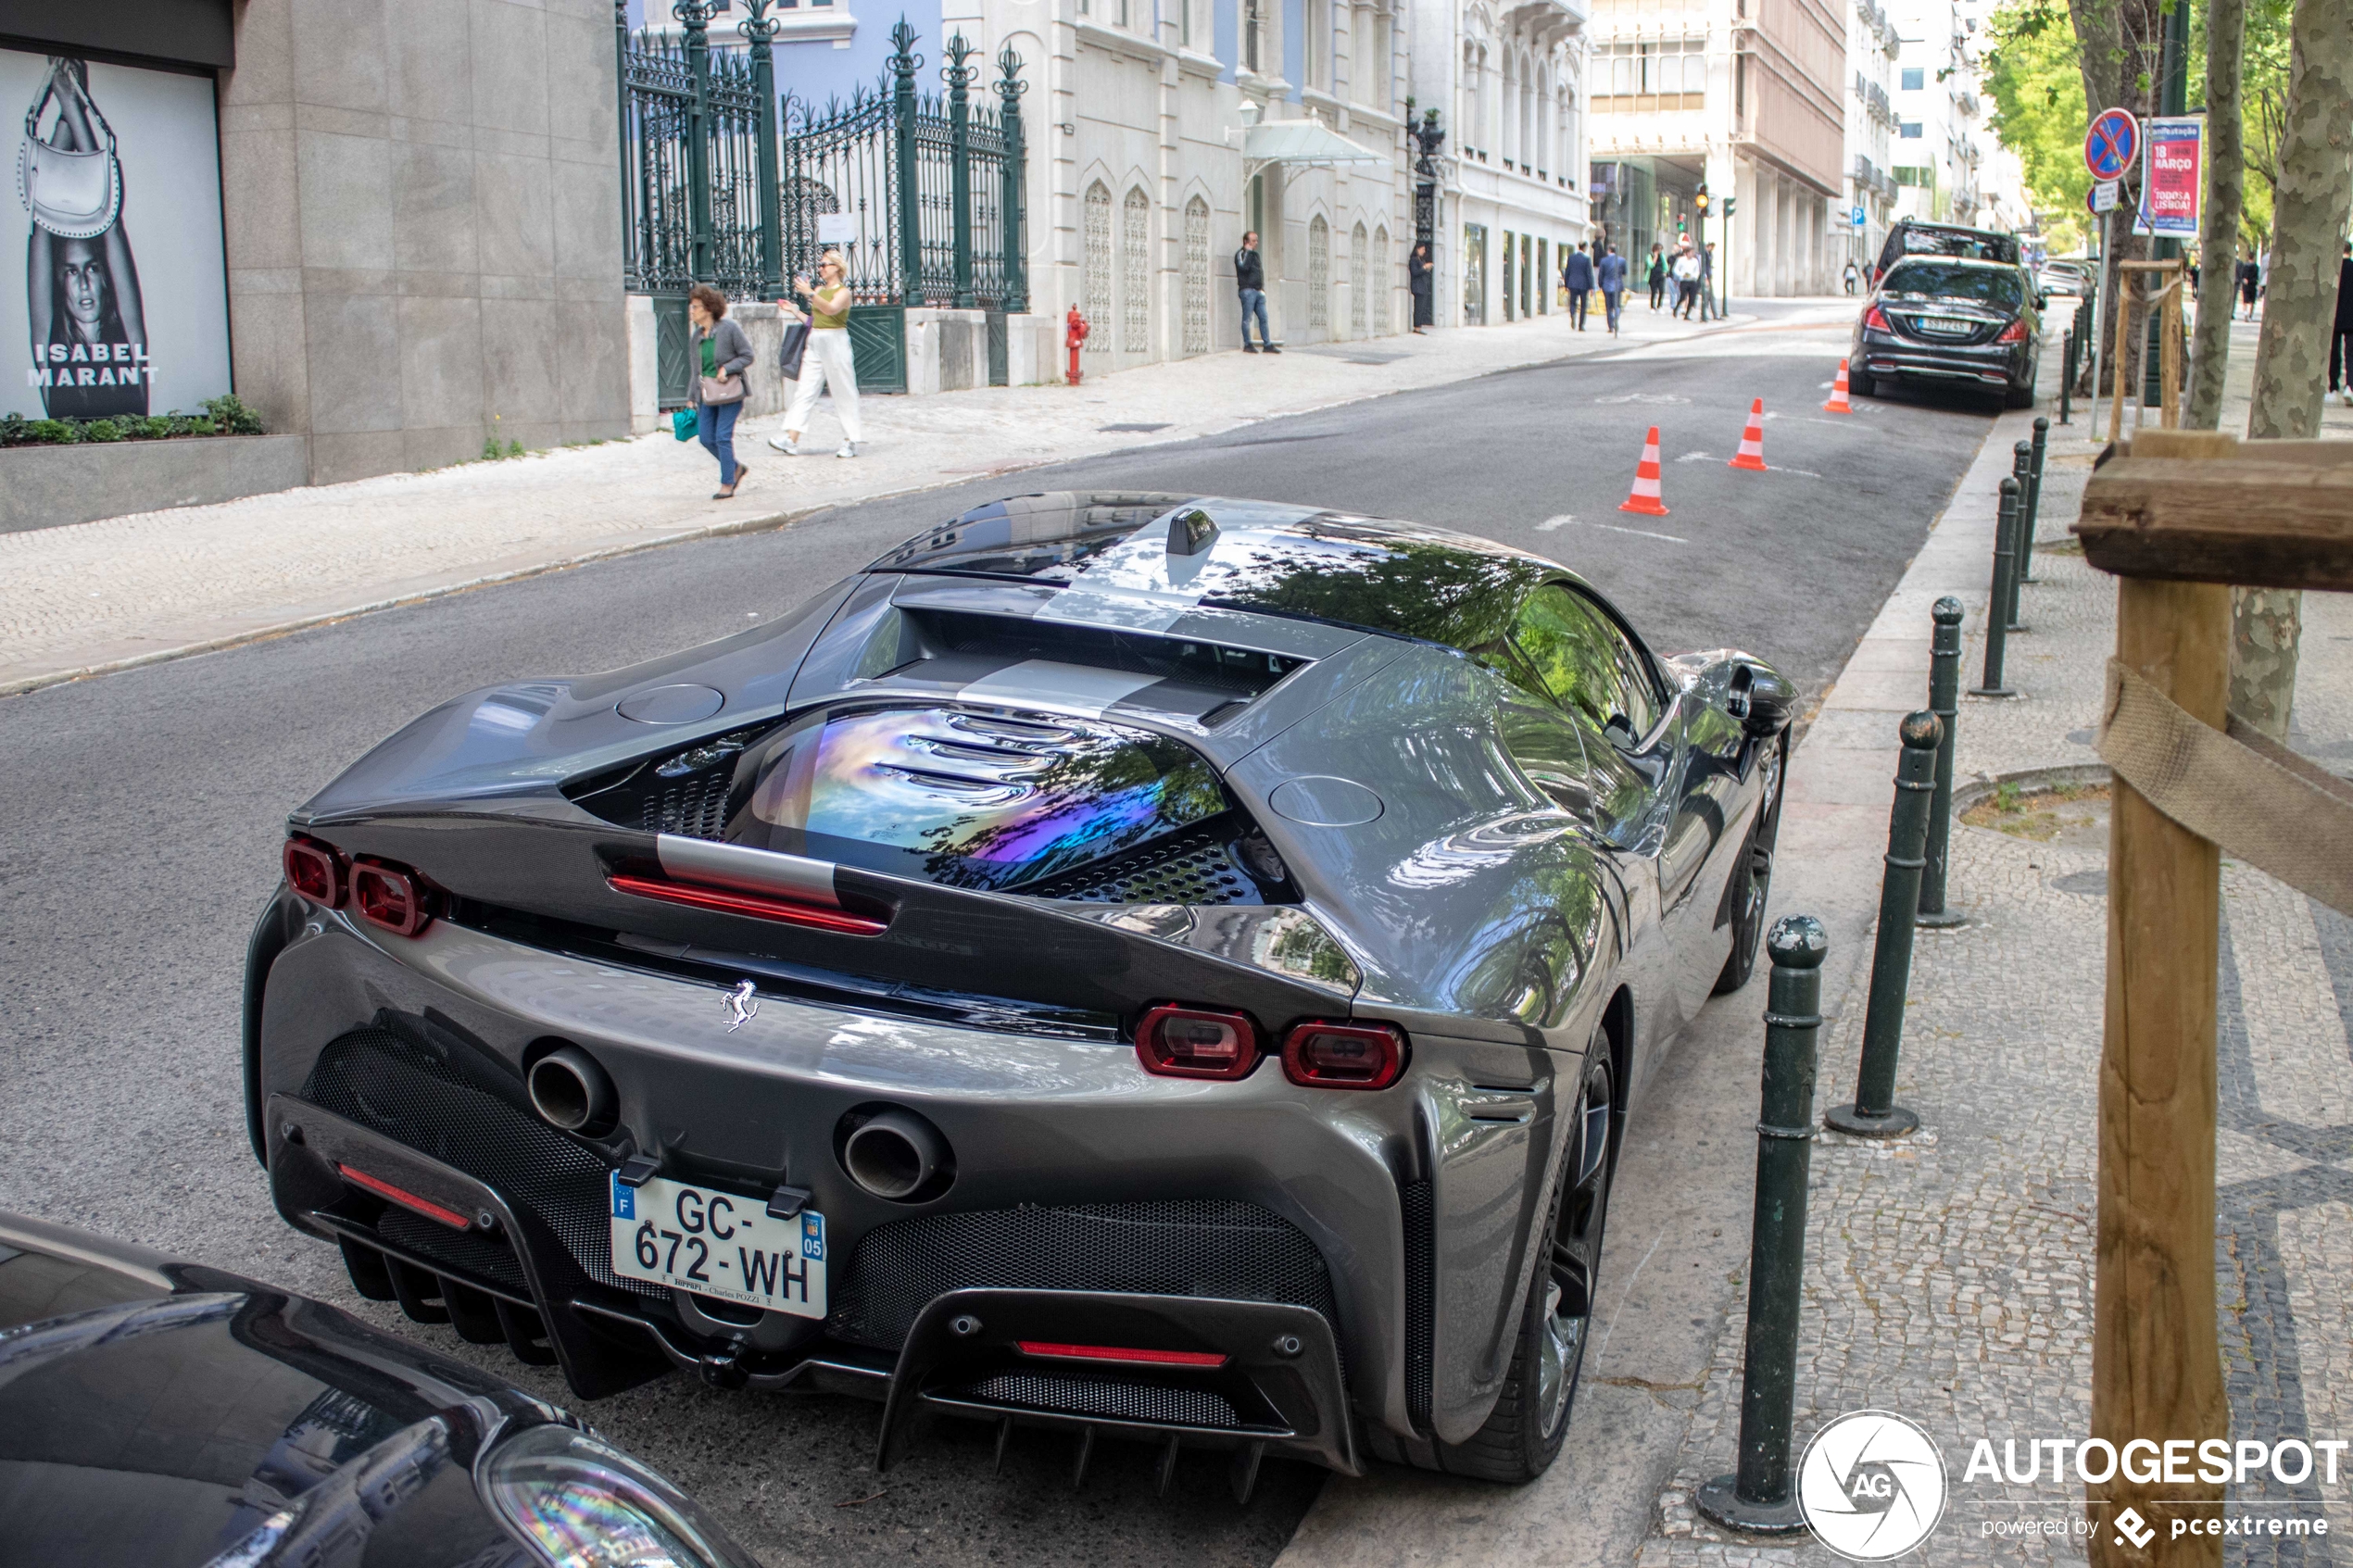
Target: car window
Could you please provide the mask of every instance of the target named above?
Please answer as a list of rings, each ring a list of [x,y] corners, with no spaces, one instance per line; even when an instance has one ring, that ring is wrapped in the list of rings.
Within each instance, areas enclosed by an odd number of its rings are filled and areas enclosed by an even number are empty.
[[[1473,646],[1465,650],[1475,660],[1502,677],[1518,690],[1541,701],[1551,703],[1551,695],[1544,684],[1507,638],[1498,638],[1491,641]]]
[[[1592,600],[1559,584],[1550,584],[1529,596],[1516,621],[1512,640],[1556,701],[1582,717],[1597,730],[1607,733],[1614,720],[1622,720],[1627,742],[1648,734],[1660,712],[1656,690],[1645,660],[1617,623]]]
[[[2021,281],[2014,271],[1912,260],[1898,265],[1888,273],[1880,288],[1883,295],[1934,300],[1958,300],[2013,311],[2020,307],[2024,299]]]

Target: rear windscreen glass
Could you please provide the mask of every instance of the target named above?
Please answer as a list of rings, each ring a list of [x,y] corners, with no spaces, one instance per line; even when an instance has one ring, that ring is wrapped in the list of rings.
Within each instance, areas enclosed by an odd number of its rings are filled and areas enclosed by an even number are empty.
[[[739,795],[725,835],[732,842],[967,888],[1007,889],[1083,866],[1220,814],[1228,807],[1223,787],[1208,765],[1183,745],[1146,731],[1092,721],[1003,716],[935,708],[896,708],[813,718],[777,734],[748,754],[736,775]]]
[[[2014,311],[2022,304],[2023,292],[2020,281],[2014,272],[1989,268],[1944,265],[1910,260],[1891,270],[1881,284],[1882,295],[1907,298],[1962,301]]]
[[[2018,243],[2014,236],[1958,229],[1913,228],[1903,231],[1903,248],[1906,253],[1918,255],[1941,255],[2015,264],[2020,259]]]

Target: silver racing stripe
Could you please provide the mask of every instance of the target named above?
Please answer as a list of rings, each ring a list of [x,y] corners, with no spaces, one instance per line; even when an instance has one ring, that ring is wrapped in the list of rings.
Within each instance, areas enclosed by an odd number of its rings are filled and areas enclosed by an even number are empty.
[[[954,696],[959,702],[1045,711],[1099,720],[1110,707],[1159,681],[1162,677],[1042,660],[1028,660],[1001,669],[963,688]]]
[[[662,871],[676,879],[740,891],[777,895],[836,908],[841,907],[834,884],[835,862],[673,834],[660,834],[656,843]]]

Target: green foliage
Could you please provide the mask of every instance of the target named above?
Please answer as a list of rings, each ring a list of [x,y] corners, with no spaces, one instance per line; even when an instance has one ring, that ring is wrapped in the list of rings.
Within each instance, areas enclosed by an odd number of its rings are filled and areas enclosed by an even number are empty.
[[[2081,242],[2091,178],[2082,159],[2082,141],[2088,119],[2078,39],[2067,6],[2058,0],[2011,0],[1990,18],[1985,83],[1995,106],[1991,123],[2000,143],[2018,157],[2032,207],[2057,219],[2045,230],[2053,250],[2074,249]]]
[[[28,419],[14,413],[0,416],[0,446],[159,440],[222,434],[258,434],[265,429],[258,413],[233,395],[207,401],[205,414],[194,415],[174,411],[160,415],[125,415],[101,419]]]
[[[82,441],[95,443],[110,443],[123,440],[125,432],[114,419],[101,418],[88,420],[82,425],[81,433]]]
[[[486,437],[483,448],[480,460],[486,461],[497,461],[501,455],[498,444],[495,437]]]
[[[524,449],[520,440],[510,440],[508,444],[504,455],[509,458],[522,458],[524,454]]]
[[[232,393],[205,401],[202,406],[220,433],[238,434],[259,434],[264,433],[264,424],[258,413]]]
[[[2261,250],[2270,245],[2278,143],[2284,124],[2290,69],[2293,0],[2247,0],[2241,81],[2245,174],[2241,241],[2246,247]],[[2205,105],[2207,0],[2192,0],[2188,100],[2194,113]]]

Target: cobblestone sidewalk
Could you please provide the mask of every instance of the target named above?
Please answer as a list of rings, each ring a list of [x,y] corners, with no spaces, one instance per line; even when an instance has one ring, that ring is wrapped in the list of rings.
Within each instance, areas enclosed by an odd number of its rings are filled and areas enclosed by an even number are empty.
[[[2105,967],[2106,838],[2104,791],[2051,812],[2045,837],[1956,822],[1951,842],[1950,902],[1969,918],[1957,929],[1919,934],[1897,1098],[1922,1116],[1920,1134],[1888,1145],[1824,1133],[1814,1148],[1795,1428],[1798,1445],[1840,1413],[1874,1407],[1909,1416],[1941,1447],[1952,1486],[1942,1523],[1917,1555],[1931,1564],[2047,1562],[2084,1557],[2080,1486],[1963,1477],[1977,1438],[2080,1437],[2089,1431],[2096,1093]],[[2218,1278],[2233,1436],[2353,1436],[2353,922],[2226,859],[2221,987]],[[1991,796],[2002,781],[2105,780],[2091,746],[2105,661],[2113,647],[2114,581],[2088,568],[2068,533],[2096,447],[2055,429],[2034,568],[2007,659],[2018,700],[1962,700],[1957,777]],[[1898,713],[1924,704],[1929,603],[1957,589],[1970,608],[1964,687],[1977,683],[1990,552],[1991,493],[2031,415],[2009,415],[1821,713],[1807,746],[1849,749],[1850,802],[1869,810],[1883,845]],[[1764,1543],[1725,1536],[1695,1514],[1693,1489],[1734,1466],[1744,1316],[1737,1305],[1722,1330],[1641,1568],[1839,1562],[1810,1537]],[[2294,746],[2339,771],[2353,771],[2353,601],[2307,595]],[[2329,1538],[2231,1537],[2228,1562],[2322,1564],[2353,1553],[2334,1537],[2353,1527],[2353,1485],[2283,1486],[2257,1479],[2232,1493],[2233,1515],[2326,1514]],[[1843,965],[1842,997],[1827,996],[1817,1110],[1853,1098],[1868,946]],[[2223,428],[2244,429],[2243,391]]]
[[[1516,366],[1683,340],[1723,341],[1756,328],[1754,313],[1705,328],[1636,307],[1625,313],[1623,337],[1571,331],[1567,316],[1547,315],[1516,324],[1292,349],[1277,358],[1223,354],[1143,368],[1079,385],[989,388],[939,397],[866,399],[867,439],[857,458],[785,458],[763,445],[779,420],[745,420],[736,442],[751,472],[734,500],[715,503],[716,469],[699,445],[655,436],[43,530],[0,535],[0,696],[110,668],[213,647],[410,599],[710,533],[780,526],[832,507],[1152,443],[1209,435],[1256,420],[1474,377]],[[828,403],[816,414],[809,444],[829,454],[836,428]],[[1852,307],[1814,301],[1816,317],[1843,316]]]

